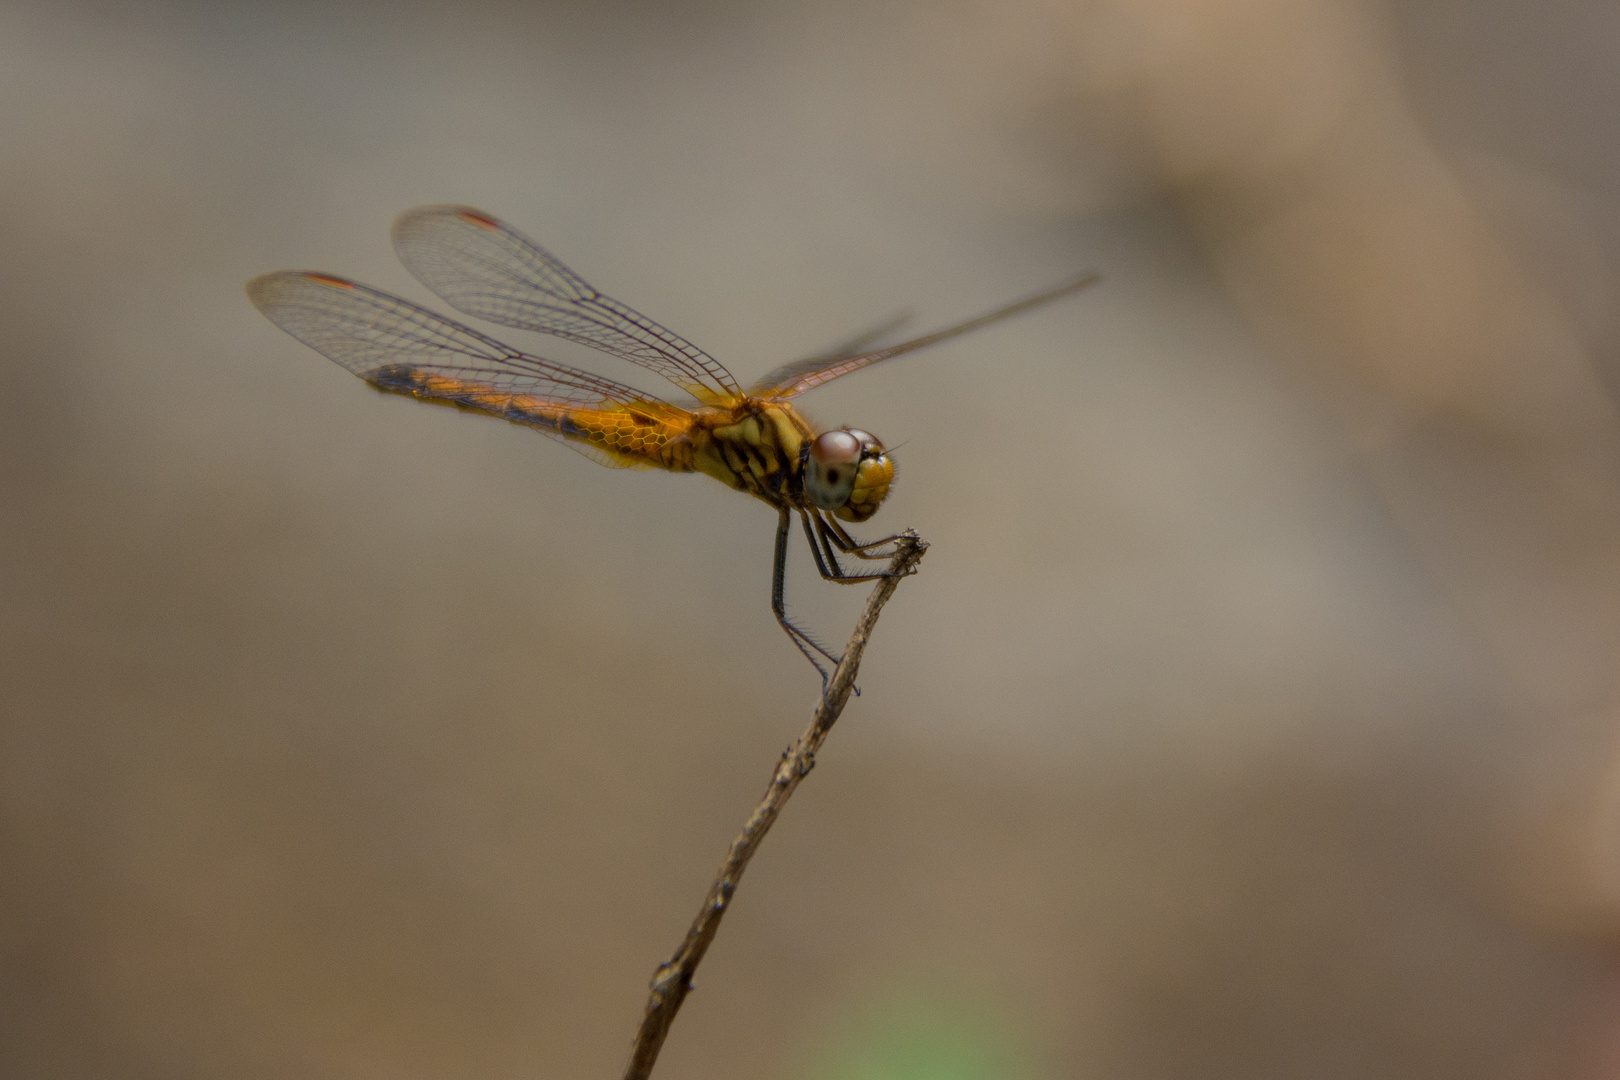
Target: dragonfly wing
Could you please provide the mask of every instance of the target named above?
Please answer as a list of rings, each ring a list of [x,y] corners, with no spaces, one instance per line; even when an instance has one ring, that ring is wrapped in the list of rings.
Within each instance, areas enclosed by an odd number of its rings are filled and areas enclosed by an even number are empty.
[[[953,326],[904,342],[851,356],[818,357],[787,364],[770,373],[758,382],[750,392],[756,396],[779,399],[789,398],[842,376],[883,361],[939,343],[1074,293],[1099,281],[1100,274],[1087,273],[1054,288],[1019,300]]]
[[[571,416],[613,414],[634,407],[635,412],[675,424],[686,412],[626,385],[520,351],[402,299],[341,278],[314,272],[283,271],[254,278],[246,289],[252,303],[276,325],[377,388],[482,411],[534,427],[599,462],[617,467],[652,467],[656,463],[612,450],[585,437],[569,420]]]
[[[644,470],[655,468],[656,464],[644,458],[634,457],[570,438],[558,431],[542,426],[536,426],[536,430],[540,431],[568,448],[605,467],[617,469]]]
[[[820,370],[833,364],[870,351],[876,346],[877,342],[891,335],[912,318],[910,311],[903,311],[866,330],[831,350],[781,365],[756,382],[749,390],[750,395],[765,396],[776,386],[790,384],[805,373]]]
[[[393,226],[394,245],[401,260],[421,282],[459,310],[502,325],[546,333],[576,341],[649,368],[705,403],[729,402],[741,396],[741,388],[726,369],[701,349],[623,304],[598,292],[554,257],[508,225],[468,207],[437,205],[406,211]]]

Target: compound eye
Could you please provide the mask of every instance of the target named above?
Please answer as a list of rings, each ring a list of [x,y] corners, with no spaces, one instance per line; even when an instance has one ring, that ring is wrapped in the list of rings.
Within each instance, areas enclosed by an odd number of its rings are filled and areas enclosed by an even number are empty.
[[[863,451],[881,452],[883,448],[882,444],[875,436],[861,429],[844,429],[844,433],[854,438],[859,444]]]
[[[833,430],[824,433],[815,439],[810,449],[811,459],[824,464],[853,464],[858,462],[864,444],[859,436],[866,434],[847,430]]]
[[[864,444],[852,433],[843,429],[822,433],[811,445],[804,481],[805,492],[811,503],[819,508],[831,511],[843,507],[848,501],[856,480]]]

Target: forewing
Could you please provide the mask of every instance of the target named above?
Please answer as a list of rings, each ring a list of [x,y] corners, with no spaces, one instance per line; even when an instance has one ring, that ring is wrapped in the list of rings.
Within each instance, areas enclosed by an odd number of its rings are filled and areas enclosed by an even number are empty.
[[[728,402],[741,396],[741,389],[731,374],[708,354],[667,329],[598,291],[529,239],[503,223],[469,207],[438,204],[407,211],[394,222],[393,241],[400,259],[423,284],[461,311],[503,325],[551,334],[586,344],[652,370],[705,403]]]
[[[889,336],[912,318],[911,312],[901,312],[866,330],[831,350],[781,365],[756,382],[748,392],[756,396],[769,396],[776,387],[791,384],[804,374],[819,371],[856,356],[872,351],[877,342]]]
[[[1055,288],[1027,297],[950,327],[904,342],[852,356],[819,357],[789,363],[769,373],[752,388],[750,393],[760,397],[780,399],[789,398],[842,376],[892,358],[936,344],[1074,293],[1099,281],[1100,274],[1087,273]]]
[[[524,422],[524,418],[481,403],[515,395],[561,409],[606,408],[635,403],[673,410],[632,387],[513,349],[505,344],[402,299],[341,278],[314,272],[282,271],[254,278],[245,289],[252,303],[276,325],[346,369],[382,389],[401,389],[413,375],[425,377],[409,383],[413,396],[439,398]],[[531,425],[599,462],[617,467],[646,467],[647,463],[569,439],[560,431],[536,420]],[[448,388],[435,393],[436,384]]]

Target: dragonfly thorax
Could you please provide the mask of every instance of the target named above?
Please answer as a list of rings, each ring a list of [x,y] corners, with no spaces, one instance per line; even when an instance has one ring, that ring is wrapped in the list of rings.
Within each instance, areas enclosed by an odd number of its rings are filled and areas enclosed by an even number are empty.
[[[700,410],[695,414],[690,467],[775,506],[813,507],[850,522],[866,521],[876,511],[886,495],[893,478],[893,466],[880,440],[860,429],[838,429],[817,434],[788,402],[745,398],[734,405]]]

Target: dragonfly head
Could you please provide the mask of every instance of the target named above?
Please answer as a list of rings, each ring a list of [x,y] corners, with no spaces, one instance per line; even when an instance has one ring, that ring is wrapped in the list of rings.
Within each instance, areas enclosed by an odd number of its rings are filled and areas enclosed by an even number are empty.
[[[804,492],[813,505],[845,521],[863,522],[874,514],[886,496],[894,475],[893,465],[881,442],[869,433],[858,429],[838,429],[822,433],[810,445],[806,460],[804,479]]]

